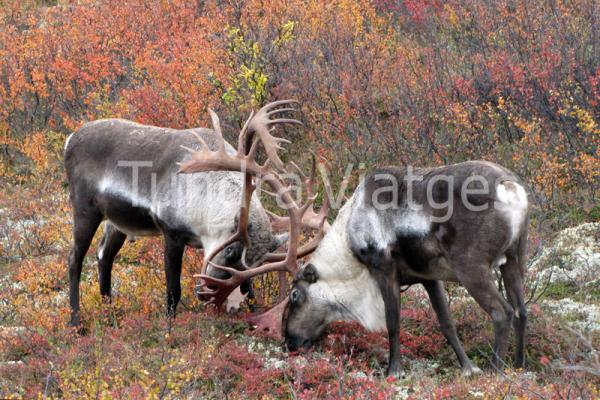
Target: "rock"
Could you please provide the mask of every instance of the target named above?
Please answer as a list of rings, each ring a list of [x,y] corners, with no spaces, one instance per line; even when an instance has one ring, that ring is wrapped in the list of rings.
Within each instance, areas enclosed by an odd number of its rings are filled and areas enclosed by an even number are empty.
[[[265,359],[264,367],[267,368],[282,369],[286,367],[287,363],[285,360],[278,359],[274,358],[269,358]]]
[[[544,298],[541,302],[541,306],[551,313],[563,317],[572,328],[586,332],[600,331],[600,305],[594,303],[594,296],[597,296],[597,289],[600,284],[600,223],[587,223],[560,231],[551,245],[543,250],[539,256],[532,263],[528,273],[533,279],[533,285],[537,285],[539,290],[546,290],[549,286],[553,291],[551,298]]]
[[[349,373],[350,376],[355,379],[366,379],[368,378],[367,374],[362,371],[353,371]]]
[[[555,282],[574,284],[578,287],[586,285],[593,281],[598,280],[600,275],[600,223],[586,223],[575,227],[566,229],[558,233],[551,246],[543,250],[539,257],[533,261],[529,269],[529,274],[542,286],[544,282],[557,283]]]
[[[0,361],[0,368],[4,368],[20,366],[24,365],[23,361],[19,360],[17,361]]]
[[[565,317],[569,322],[572,327],[582,331],[600,331],[600,306],[593,304],[587,304],[573,300],[568,298],[557,300],[546,300],[542,303],[550,312]]]

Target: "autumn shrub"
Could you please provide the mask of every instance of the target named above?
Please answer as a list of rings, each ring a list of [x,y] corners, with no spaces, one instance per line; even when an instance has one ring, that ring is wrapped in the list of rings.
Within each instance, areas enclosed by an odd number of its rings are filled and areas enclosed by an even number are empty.
[[[569,316],[548,315],[535,302],[540,294],[529,284],[528,372],[507,370],[496,376],[461,377],[454,353],[441,334],[423,292],[411,289],[402,297],[402,363],[407,375],[398,381],[381,379],[387,360],[387,337],[350,323],[335,323],[313,353],[289,355],[259,332],[249,331],[242,315],[222,316],[202,306],[193,294],[194,276],[200,269],[203,254],[189,248],[184,255],[181,312],[174,321],[165,317],[162,242],[158,237],[125,244],[113,268],[113,303],[104,304],[98,290],[95,255],[100,235],[96,237],[85,260],[81,287],[85,337],[68,327],[67,268],[72,222],[61,156],[66,136],[85,122],[101,118],[127,118],[143,123],[179,128],[209,125],[207,107],[217,109],[230,141],[252,109],[274,99],[294,98],[300,101],[305,129],[287,128],[281,134],[295,142],[282,157],[306,164],[309,148],[327,159],[335,196],[345,174],[350,174],[350,190],[369,169],[382,164],[430,166],[479,158],[497,162],[515,171],[530,189],[531,213],[530,247],[534,253],[558,228],[598,219],[600,116],[600,71],[595,3],[591,0],[545,1],[332,0],[158,1],[75,1],[5,0],[0,8],[0,317],[0,397],[131,398],[464,398],[495,397],[598,398],[593,353],[599,337],[583,338],[568,328]],[[449,284],[452,311],[468,355],[480,366],[489,365],[492,337],[491,324],[461,289]],[[259,311],[279,295],[274,274],[255,281]],[[554,286],[547,293],[559,298],[566,288]]]
[[[266,1],[224,2],[150,1],[128,3],[112,0],[95,2],[60,2],[55,6],[36,6],[36,2],[8,1],[1,12],[0,125],[2,143],[25,150],[45,139],[47,129],[65,135],[85,121],[106,117],[124,117],[147,123],[176,127],[207,125],[207,105],[222,111],[229,132],[242,124],[248,110],[274,98],[297,98],[302,104],[308,130],[286,132],[296,143],[290,155],[302,157],[302,148],[311,147],[329,158],[334,165],[333,181],[338,183],[348,162],[365,164],[368,168],[381,163],[428,165],[482,158],[498,162],[516,171],[531,188],[540,213],[533,221],[550,225],[589,219],[598,198],[598,101],[600,70],[595,46],[593,1],[581,0],[574,2],[499,2],[418,0],[394,4],[382,1],[288,2]]]

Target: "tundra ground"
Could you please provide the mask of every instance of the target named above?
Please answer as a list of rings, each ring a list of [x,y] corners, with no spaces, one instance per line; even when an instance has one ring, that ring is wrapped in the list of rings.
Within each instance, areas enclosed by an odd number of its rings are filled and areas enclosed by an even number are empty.
[[[162,247],[160,239],[143,239],[125,245],[115,264],[113,274],[113,303],[102,304],[97,284],[95,250],[99,240],[98,234],[86,259],[81,289],[86,332],[82,337],[68,327],[68,282],[66,259],[70,244],[70,213],[66,193],[60,183],[50,181],[45,185],[6,186],[2,191],[0,230],[1,261],[0,270],[0,397],[107,398],[416,398],[599,398],[600,367],[598,363],[600,294],[598,282],[599,224],[590,223],[558,234],[554,244],[548,244],[529,270],[529,324],[526,370],[514,370],[508,364],[505,370],[493,374],[489,369],[491,323],[462,288],[449,284],[448,291],[459,334],[471,358],[487,372],[473,377],[462,376],[453,352],[443,339],[423,291],[416,287],[405,292],[402,302],[402,335],[404,375],[398,379],[384,379],[388,340],[383,333],[368,333],[355,324],[335,323],[313,351],[291,355],[284,350],[281,341],[251,329],[244,319],[245,313],[219,314],[200,305],[193,295],[193,275],[201,266],[201,253],[190,250],[185,255],[183,281],[184,295],[180,313],[173,322],[164,317],[164,275],[162,269]]]

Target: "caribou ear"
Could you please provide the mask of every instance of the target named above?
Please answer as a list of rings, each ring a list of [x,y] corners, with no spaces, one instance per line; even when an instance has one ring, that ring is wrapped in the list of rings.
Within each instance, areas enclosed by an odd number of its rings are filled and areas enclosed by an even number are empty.
[[[271,243],[270,247],[268,251],[271,252],[275,251],[278,248],[287,242],[289,237],[289,233],[286,232],[281,234],[275,235]]]
[[[318,274],[314,265],[309,263],[303,268],[302,268],[298,274],[298,278],[299,280],[303,280],[311,284],[317,281],[318,279]]]

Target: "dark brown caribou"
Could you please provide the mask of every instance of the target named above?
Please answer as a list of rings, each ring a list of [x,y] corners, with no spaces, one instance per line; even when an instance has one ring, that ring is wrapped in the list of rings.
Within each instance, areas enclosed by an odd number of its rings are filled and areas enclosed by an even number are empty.
[[[390,358],[388,374],[397,375],[400,371],[399,309],[401,285],[421,283],[426,289],[445,336],[454,349],[465,372],[470,373],[477,369],[466,355],[458,339],[443,289],[443,281],[459,281],[492,319],[495,333],[492,364],[496,369],[503,366],[511,324],[515,327],[517,339],[515,365],[521,367],[524,361],[525,328],[527,319],[523,293],[523,280],[526,257],[528,206],[526,191],[513,173],[498,165],[483,161],[472,161],[438,168],[387,168],[374,171],[357,188],[352,197],[341,210],[335,222],[307,264],[299,273],[290,294],[290,306],[285,331],[285,340],[290,350],[309,346],[321,335],[328,323],[337,320],[355,320],[369,329],[387,329],[390,345]],[[508,300],[507,302],[495,284],[493,268],[500,269]]]

